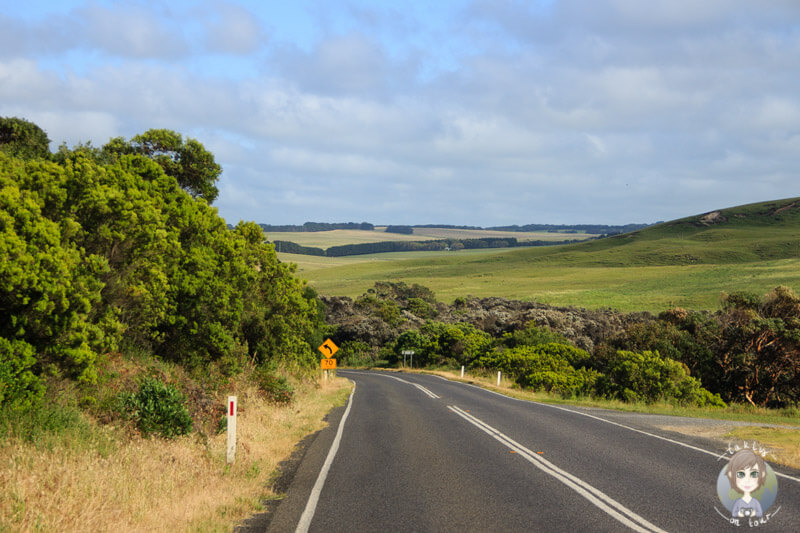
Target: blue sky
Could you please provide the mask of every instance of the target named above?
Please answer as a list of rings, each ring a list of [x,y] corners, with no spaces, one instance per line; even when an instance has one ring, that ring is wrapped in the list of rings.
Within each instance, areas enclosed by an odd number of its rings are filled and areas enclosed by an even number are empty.
[[[130,137],[151,128],[169,128],[201,141],[224,167],[216,208],[230,224],[244,219],[273,224],[362,221],[378,224],[462,224],[482,226],[537,223],[614,224],[668,220],[735,205],[800,195],[800,3],[793,0],[678,0],[643,2],[639,0],[486,0],[377,2],[328,0],[264,1],[0,1],[0,115],[28,118],[46,130],[54,146],[90,141],[98,146],[117,136]]]

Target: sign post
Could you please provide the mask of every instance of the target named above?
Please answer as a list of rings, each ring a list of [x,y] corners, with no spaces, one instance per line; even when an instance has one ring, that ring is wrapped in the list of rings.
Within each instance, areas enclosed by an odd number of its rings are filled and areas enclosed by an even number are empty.
[[[333,341],[329,338],[318,347],[318,350],[322,353],[323,357],[321,361],[321,366],[324,378],[327,382],[328,376],[328,371],[336,369],[336,359],[331,358],[339,349]]]
[[[235,459],[236,443],[236,427],[237,405],[237,396],[228,396],[227,413],[227,464],[233,464]]]
[[[404,362],[403,364],[405,368],[406,360],[406,356],[410,356],[410,367],[413,368],[413,356],[416,352],[412,350],[403,350],[402,353],[404,356]]]

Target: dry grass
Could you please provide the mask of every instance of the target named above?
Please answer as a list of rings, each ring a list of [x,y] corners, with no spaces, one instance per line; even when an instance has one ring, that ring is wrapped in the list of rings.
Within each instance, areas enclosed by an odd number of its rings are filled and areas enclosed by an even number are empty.
[[[125,439],[117,429],[99,428],[117,442],[111,451],[71,446],[67,443],[43,446],[27,444],[12,439],[0,444],[0,456],[7,458],[0,466],[0,531],[230,531],[234,524],[261,509],[261,502],[275,496],[267,492],[266,485],[280,462],[289,456],[294,446],[302,437],[323,427],[323,418],[332,407],[343,404],[351,387],[348,380],[334,379],[318,388],[308,385],[298,387],[296,401],[289,407],[277,407],[258,397],[253,389],[239,392],[238,433],[236,463],[228,468],[225,459],[226,436],[224,432],[205,441],[195,435],[168,441],[157,439]]]
[[[771,451],[766,459],[800,469],[800,431],[769,427],[753,427],[743,428],[739,427],[732,430],[725,435],[726,438],[744,441],[756,441]]]

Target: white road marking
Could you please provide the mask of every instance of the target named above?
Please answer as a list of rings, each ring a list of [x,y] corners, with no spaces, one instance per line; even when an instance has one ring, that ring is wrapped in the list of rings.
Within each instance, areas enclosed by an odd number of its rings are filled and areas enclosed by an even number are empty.
[[[474,385],[466,383],[461,384],[471,387],[512,400],[529,403],[561,410],[595,419],[610,424],[632,431],[665,441],[703,453],[713,456],[719,460],[720,454],[666,437],[635,428],[616,422],[583,412],[555,405],[520,399]],[[800,483],[800,478],[781,473],[773,468],[777,476]],[[441,376],[435,376],[441,379],[455,383],[458,383]]]
[[[296,533],[306,533],[309,528],[315,512],[323,486],[325,482],[332,463],[338,450],[342,436],[345,422],[349,414],[351,408],[356,386],[355,382],[351,380],[353,384],[353,389],[349,398],[347,407],[339,423],[338,430],[324,463],[309,497],[307,504],[301,516],[296,529]]]
[[[643,533],[667,533],[601,491],[579,478],[561,469],[492,427],[456,406],[447,406],[450,410],[477,427],[517,453],[545,473],[557,479],[572,489],[593,504],[617,520],[635,531]]]
[[[373,375],[378,375],[396,380],[406,384],[413,385],[424,393],[428,396],[433,399],[439,399],[440,397],[425,387],[421,385],[395,376],[382,374],[370,374]]]

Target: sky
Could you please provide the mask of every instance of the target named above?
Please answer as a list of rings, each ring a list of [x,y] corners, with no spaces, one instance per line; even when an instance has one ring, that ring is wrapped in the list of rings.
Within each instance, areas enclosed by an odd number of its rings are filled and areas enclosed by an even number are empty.
[[[53,151],[62,143],[103,145],[115,136],[128,138],[152,128],[167,128],[202,142],[223,168],[215,207],[228,223],[302,224],[307,221],[490,226],[520,224],[602,224],[653,223],[748,203],[800,196],[800,2],[793,0],[531,0],[353,1],[337,0],[128,1],[0,0],[0,116],[26,118],[47,131]]]

